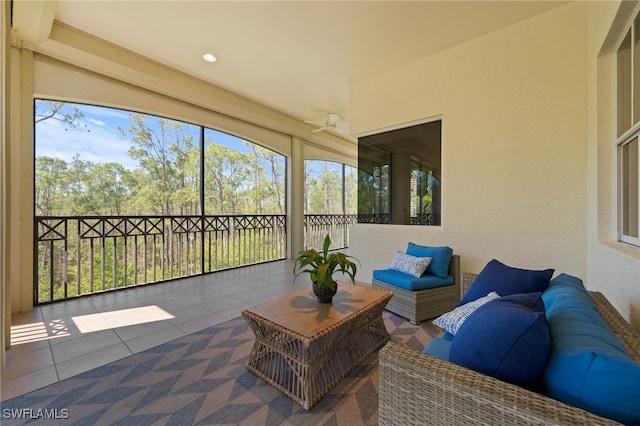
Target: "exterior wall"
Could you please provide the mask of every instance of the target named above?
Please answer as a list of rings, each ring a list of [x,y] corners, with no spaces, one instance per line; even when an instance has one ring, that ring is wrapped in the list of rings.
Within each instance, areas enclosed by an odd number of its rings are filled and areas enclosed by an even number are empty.
[[[610,213],[598,220],[598,206],[603,203],[613,206],[614,200],[612,145],[608,139],[604,159],[596,134],[598,127],[604,127],[595,87],[597,56],[618,3],[573,2],[536,17],[353,85],[351,89],[351,128],[356,135],[364,135],[441,114],[443,123],[443,225],[439,227],[384,226],[359,224],[352,228],[350,253],[361,260],[360,281],[369,281],[373,269],[387,267],[396,250],[405,250],[408,241],[430,245],[449,245],[460,255],[462,271],[479,272],[488,261],[495,258],[515,267],[538,269],[550,267],[580,277],[590,289],[601,289],[627,319],[640,309],[638,249],[623,251],[615,241],[615,224]],[[599,188],[598,171],[609,176],[606,189]],[[608,241],[600,241],[598,228],[607,228]]]
[[[396,250],[404,250],[407,240],[430,245],[449,244],[461,258],[462,271],[478,271],[492,258],[522,268],[553,268],[585,278],[586,272],[587,160],[586,127],[587,112],[586,35],[586,7],[576,2],[353,85],[350,92],[351,128],[356,134],[369,134],[381,129],[436,116],[442,116],[442,227],[428,227],[359,225],[352,230],[350,252],[364,261],[360,280],[368,280],[373,269],[387,266]]]
[[[588,159],[589,179],[588,183],[589,199],[587,267],[588,284],[592,289],[602,291],[623,315],[630,320],[635,329],[640,329],[640,249],[617,242],[616,215],[616,194],[615,105],[614,66],[616,45],[626,30],[628,24],[636,12],[640,2],[634,1],[621,4],[617,2],[598,2],[590,3],[589,14],[589,44],[588,49],[589,65],[589,154]]]

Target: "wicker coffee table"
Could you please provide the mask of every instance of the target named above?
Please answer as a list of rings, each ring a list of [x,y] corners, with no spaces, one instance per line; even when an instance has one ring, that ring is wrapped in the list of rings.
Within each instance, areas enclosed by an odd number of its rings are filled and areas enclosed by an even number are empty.
[[[256,341],[245,367],[308,410],[314,405],[334,386],[364,360],[383,346],[390,339],[382,318],[382,311],[392,296],[393,292],[360,285],[341,284],[331,304],[319,304],[310,289],[303,291],[245,310],[242,314],[256,335]]]

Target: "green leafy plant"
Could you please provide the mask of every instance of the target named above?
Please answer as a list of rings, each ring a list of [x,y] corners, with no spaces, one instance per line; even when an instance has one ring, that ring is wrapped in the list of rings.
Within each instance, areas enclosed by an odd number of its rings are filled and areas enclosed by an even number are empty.
[[[321,287],[327,287],[333,290],[337,287],[332,277],[334,272],[339,271],[347,274],[350,278],[352,283],[355,284],[355,277],[357,270],[356,264],[348,259],[358,259],[340,252],[335,252],[329,253],[329,248],[331,241],[328,233],[325,238],[322,253],[314,249],[303,250],[298,253],[294,265],[293,272],[296,278],[303,273],[309,273],[311,281]]]

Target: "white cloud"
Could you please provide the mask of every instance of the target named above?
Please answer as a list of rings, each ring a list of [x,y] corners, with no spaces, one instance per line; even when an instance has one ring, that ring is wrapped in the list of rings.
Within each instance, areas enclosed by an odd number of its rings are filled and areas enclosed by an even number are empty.
[[[99,126],[104,126],[107,124],[104,121],[91,118],[86,119],[91,123],[96,125]]]
[[[75,154],[79,154],[81,160],[103,163],[108,162],[119,163],[128,168],[137,168],[137,162],[131,159],[128,154],[130,143],[122,138],[116,128],[101,120],[86,119],[87,127],[81,126],[79,130],[70,129],[61,122],[54,120],[46,120],[36,124],[36,156],[45,156],[57,158],[70,162]]]

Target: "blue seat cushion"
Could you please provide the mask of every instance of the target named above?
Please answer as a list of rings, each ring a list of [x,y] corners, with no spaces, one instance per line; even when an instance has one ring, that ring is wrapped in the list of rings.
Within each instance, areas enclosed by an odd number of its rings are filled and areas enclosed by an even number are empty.
[[[424,275],[418,278],[395,270],[387,269],[382,270],[373,270],[373,278],[401,288],[412,291],[422,290],[454,284],[454,276],[447,276],[446,278],[442,278],[432,275]]]
[[[406,254],[417,257],[429,257],[432,259],[425,273],[425,274],[432,275],[445,279],[448,277],[449,273],[448,271],[453,253],[453,249],[446,246],[437,246],[439,247],[424,246],[409,242],[406,250]]]
[[[486,295],[493,291],[497,292],[501,296],[506,296],[512,294],[516,294],[536,292],[543,292],[548,286],[555,269],[537,270],[530,270],[511,267],[493,259],[482,270],[475,279],[469,289],[457,305],[460,306]]]
[[[542,293],[531,293],[510,295],[494,299],[479,307],[460,327],[452,341],[448,360],[456,364],[520,386],[533,387],[541,376],[548,360],[551,346],[550,332],[545,319],[544,306],[540,299]]]
[[[452,342],[446,339],[437,337],[433,337],[425,347],[422,352],[424,353],[441,359],[447,361],[449,360],[449,354]]]
[[[640,365],[634,361],[597,311],[580,279],[566,274],[561,274],[552,280],[548,289],[542,294],[553,344],[549,361],[542,377],[542,392],[556,399],[628,425],[640,425]]]

